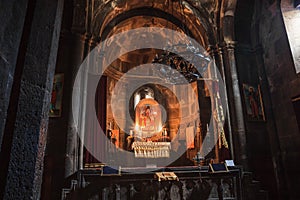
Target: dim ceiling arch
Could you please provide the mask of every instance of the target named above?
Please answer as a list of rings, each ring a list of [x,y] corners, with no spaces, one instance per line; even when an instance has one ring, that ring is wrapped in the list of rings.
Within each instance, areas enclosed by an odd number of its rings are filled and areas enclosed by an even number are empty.
[[[128,11],[120,14],[110,21],[108,23],[101,31],[100,29],[101,40],[105,40],[114,28],[114,27],[118,25],[122,22],[139,16],[141,17],[145,17],[145,16],[149,17],[153,17],[153,19],[164,19],[180,29],[188,35],[193,38],[196,39],[195,33],[194,33],[183,23],[179,19],[168,13],[160,10],[152,8],[142,7],[143,8],[139,8]],[[141,26],[143,26],[142,23]]]
[[[196,8],[184,1],[178,1],[166,3],[165,1],[156,1],[154,4],[151,0],[151,4],[147,1],[143,1],[138,3],[132,4],[132,2],[126,2],[127,3],[119,4],[108,3],[99,7],[95,12],[92,22],[92,32],[94,37],[104,39],[108,34],[109,30],[122,21],[132,17],[139,16],[151,16],[168,20],[172,23],[181,28],[185,30],[186,34],[193,37],[206,48],[208,45],[214,41],[213,36],[217,34],[212,33],[214,32],[213,26],[210,25],[208,18],[209,14],[204,12],[197,11]],[[207,16],[199,16],[204,14]]]
[[[137,0],[133,0],[129,1],[125,0],[108,0],[95,6],[93,10],[93,16],[91,22],[91,32],[96,41],[102,40],[107,36],[110,29],[115,25],[131,17],[138,16],[153,16],[159,18],[166,19],[184,29],[187,34],[193,37],[206,48],[226,42],[234,41],[234,17],[237,0],[210,0],[202,1],[180,0],[156,0],[158,1],[148,0],[143,1]],[[178,24],[184,20],[184,26]]]

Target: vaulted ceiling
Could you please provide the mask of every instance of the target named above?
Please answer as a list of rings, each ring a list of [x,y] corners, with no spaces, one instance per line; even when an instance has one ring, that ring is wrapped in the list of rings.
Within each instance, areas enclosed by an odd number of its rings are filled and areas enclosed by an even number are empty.
[[[94,0],[90,1],[82,0],[75,0],[73,15],[73,30],[89,34],[96,43],[104,40],[117,33],[142,27],[162,27],[171,29],[182,32],[195,39],[206,50],[223,45],[234,40],[234,19],[236,4],[236,0],[143,0]],[[145,56],[143,58],[139,58],[140,52],[135,52],[130,55],[125,55],[116,62],[120,62],[132,64],[132,60],[150,60],[154,57],[148,56],[143,52]],[[124,48],[123,40],[118,48]],[[150,50],[147,54],[154,54]]]
[[[173,23],[175,29],[181,29],[189,35],[193,37],[206,48],[210,45],[214,45],[227,40],[232,40],[233,17],[235,12],[236,0],[150,0],[101,0],[88,1],[83,0],[75,0],[74,16],[73,23],[73,28],[77,29],[79,25],[84,26],[84,32],[88,32],[92,34],[94,38],[102,40],[116,32],[133,28],[149,26],[166,26],[171,29]],[[82,17],[86,17],[85,22],[78,22],[84,18]],[[85,10],[80,10],[83,6]]]

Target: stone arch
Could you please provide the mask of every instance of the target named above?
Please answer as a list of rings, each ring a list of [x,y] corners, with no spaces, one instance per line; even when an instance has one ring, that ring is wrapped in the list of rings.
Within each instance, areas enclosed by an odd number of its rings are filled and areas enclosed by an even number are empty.
[[[174,1],[170,7],[170,3],[164,5],[165,2],[160,1],[154,3],[151,1],[147,1],[140,3],[121,2],[120,4],[113,4],[111,0],[109,3],[103,4],[96,9],[93,19],[91,22],[91,32],[94,38],[102,38],[104,30],[107,30],[107,26],[113,27],[122,21],[131,17],[139,15],[151,15],[160,17],[165,19],[171,16],[171,21],[176,22],[180,21],[184,21],[186,30],[190,30],[191,35],[206,48],[211,44],[215,44],[216,38],[216,30],[211,23],[210,15],[208,11],[202,7],[197,7],[186,1]],[[147,12],[141,12],[146,10],[147,8]]]

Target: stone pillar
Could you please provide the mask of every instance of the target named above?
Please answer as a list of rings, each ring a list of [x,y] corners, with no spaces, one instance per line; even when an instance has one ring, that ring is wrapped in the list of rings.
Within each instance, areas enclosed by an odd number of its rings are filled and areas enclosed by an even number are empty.
[[[69,59],[66,63],[69,67],[65,69],[65,73],[72,77],[70,77],[70,84],[68,89],[64,93],[64,96],[66,92],[70,98],[64,100],[68,102],[68,109],[67,130],[64,131],[67,133],[66,140],[65,163],[65,172],[64,176],[67,177],[69,176],[78,170],[83,168],[83,142],[78,134],[83,131],[77,129],[74,120],[78,119],[73,119],[72,106],[72,99],[73,85],[79,68],[81,64],[89,52],[91,47],[90,36],[88,33],[88,28],[87,26],[89,19],[87,18],[90,11],[87,7],[86,1],[78,0],[71,1],[73,10],[72,11],[72,20],[71,27],[65,27],[70,29],[70,31],[67,31],[64,37],[64,43],[61,45],[65,52],[65,53],[69,55],[68,59]],[[85,112],[85,104],[83,103],[81,108],[83,113]],[[81,122],[85,122],[84,121],[84,116],[82,116],[83,119],[80,119]],[[80,98],[84,99],[87,97],[84,95]],[[62,55],[62,60],[65,60]],[[82,102],[86,102],[83,99]]]
[[[1,46],[0,53],[0,148],[1,150],[2,141],[6,119],[10,96],[11,96],[11,92],[15,70],[17,62],[18,54],[19,50],[23,48],[20,45],[24,24],[26,13],[26,9],[31,6],[28,6],[28,0],[12,0],[1,2],[1,7],[6,9],[1,9],[0,14],[0,20],[1,24],[0,31],[0,48]],[[17,12],[17,16],[15,15]]]
[[[1,182],[0,199],[39,199],[42,179],[43,163],[44,152],[47,133],[49,105],[57,53],[63,6],[63,0],[41,0],[39,1],[33,1],[28,4],[33,3],[33,9],[26,12],[32,16],[29,25],[28,38],[26,38],[26,47],[21,58],[19,56],[18,61],[22,68],[18,75],[15,75],[13,86],[12,93],[17,94],[14,99],[10,99],[10,104],[4,133],[3,142],[7,148],[2,148],[1,155]],[[19,11],[14,11],[17,19]],[[14,29],[10,32],[14,35]]]
[[[89,38],[85,35],[71,33],[66,39],[72,47],[70,58],[69,65],[73,66],[72,67],[73,76],[70,79],[70,89],[69,87],[67,93],[68,91],[70,98],[66,100],[68,101],[69,110],[68,129],[66,130],[67,134],[67,141],[65,159],[65,177],[67,177],[75,172],[79,169],[83,169],[83,147],[82,142],[77,134],[80,132],[75,126],[74,120],[78,119],[73,119],[72,106],[72,98],[73,84],[78,70],[81,64],[84,59],[85,55],[84,55],[89,42],[88,43]],[[66,51],[70,51],[70,46],[66,45]],[[84,111],[84,104],[82,104],[83,113]],[[82,98],[86,98],[84,95]],[[67,71],[64,73],[68,73]]]
[[[224,87],[225,87],[224,90],[226,94],[225,95],[225,106],[227,107],[223,109],[226,109],[226,113],[222,113],[226,116],[225,123],[227,123],[228,131],[228,135],[230,137],[225,139],[229,140],[230,146],[230,150],[231,158],[234,159],[234,149],[232,137],[231,120],[231,119],[228,102],[228,98],[226,82],[225,69],[223,59],[224,61],[223,51],[223,47],[219,46],[218,50],[219,66],[220,73],[223,79]]]
[[[248,162],[246,148],[246,136],[242,104],[240,90],[238,77],[236,65],[234,52],[235,42],[233,41],[229,41],[224,49],[227,57],[224,61],[225,67],[225,71],[227,91],[229,102],[229,111],[230,115],[232,132],[234,151],[234,156],[236,163],[242,165],[246,170],[248,167]]]
[[[213,129],[209,131],[213,131],[215,148],[215,158],[214,162],[219,162],[219,146],[217,142],[218,138],[218,124],[214,116],[216,113],[216,109],[218,109],[216,106],[216,101],[215,97],[216,95],[214,89],[214,82],[217,81],[217,76],[218,62],[216,55],[217,57],[217,47],[213,46],[210,46],[208,50],[207,50],[213,60],[213,68],[210,68],[209,72],[207,72],[211,74],[208,76],[212,79],[211,80],[210,82],[212,91],[210,91],[212,112],[213,128]]]
[[[44,175],[42,193],[42,199],[45,200],[56,199],[60,198],[61,192],[64,185],[64,178],[74,173],[80,168],[78,147],[80,143],[77,130],[74,125],[72,109],[72,97],[74,78],[77,71],[84,57],[84,51],[87,37],[83,34],[72,33],[70,25],[66,23],[66,19],[70,18],[70,10],[64,10],[64,18],[62,24],[62,29],[60,35],[59,47],[55,72],[64,75],[63,93],[62,100],[62,112],[60,117],[54,117],[49,119],[47,145],[44,161]],[[69,7],[69,2],[65,2],[65,7]]]

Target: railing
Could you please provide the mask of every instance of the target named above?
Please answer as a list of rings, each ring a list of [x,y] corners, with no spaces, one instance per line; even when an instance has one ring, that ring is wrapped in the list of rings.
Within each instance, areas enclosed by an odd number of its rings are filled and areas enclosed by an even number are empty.
[[[160,171],[171,171],[175,173],[179,179],[176,180],[158,181],[155,177],[155,172],[139,172],[138,168],[135,169],[135,173],[124,173],[112,175],[103,175],[100,169],[84,170],[79,171],[77,175],[78,183],[76,187],[65,194],[62,199],[77,200],[91,199],[114,200],[161,200],[165,199],[176,200],[189,200],[195,199],[200,200],[205,199],[234,199],[238,200],[242,199],[241,184],[241,169],[236,167],[229,170],[229,172],[213,173],[208,172],[208,166],[200,167],[166,168],[158,170]]]

